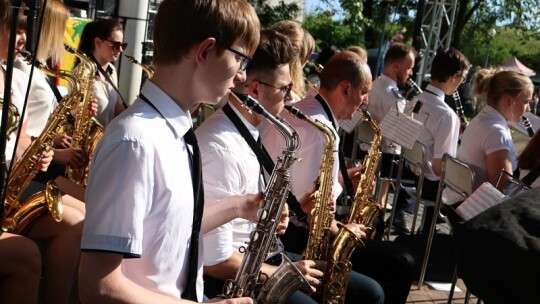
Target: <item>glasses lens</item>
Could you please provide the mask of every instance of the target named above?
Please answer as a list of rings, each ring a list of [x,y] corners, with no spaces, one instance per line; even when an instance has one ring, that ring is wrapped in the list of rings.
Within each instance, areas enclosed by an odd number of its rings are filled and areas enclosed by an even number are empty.
[[[244,71],[246,70],[248,65],[249,65],[250,61],[250,58],[246,57],[243,57],[240,65],[240,69]]]
[[[109,42],[111,43],[112,47],[115,51],[119,51],[122,47],[122,50],[125,50],[128,44],[126,42],[110,41]]]

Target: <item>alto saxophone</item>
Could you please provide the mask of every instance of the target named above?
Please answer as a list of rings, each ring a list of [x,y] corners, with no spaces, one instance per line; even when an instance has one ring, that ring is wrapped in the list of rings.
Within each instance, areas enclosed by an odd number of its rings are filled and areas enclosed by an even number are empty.
[[[269,252],[275,251],[277,244],[276,231],[290,186],[290,175],[288,171],[290,167],[296,159],[295,152],[300,144],[298,134],[290,126],[286,126],[283,120],[273,116],[269,113],[254,99],[247,95],[234,93],[244,106],[264,117],[277,128],[286,140],[286,147],[278,159],[264,193],[262,206],[258,213],[259,217],[255,230],[251,232],[249,244],[245,247],[241,247],[240,251],[244,253],[242,262],[234,280],[226,280],[223,291],[223,298],[233,298],[248,296],[254,298],[255,287],[261,285],[260,278],[265,276],[260,269]],[[256,299],[256,303],[283,303],[293,292],[302,287],[309,286],[307,280],[288,258],[283,255],[283,262],[274,273],[264,284],[261,291]]]
[[[9,141],[11,133],[13,133],[18,127],[20,119],[20,115],[18,110],[16,106],[11,103],[10,104],[8,108],[8,112],[7,133],[7,138]],[[0,98],[0,110],[3,110],[3,107],[4,103],[2,98]]]
[[[23,234],[32,222],[39,217],[48,213],[58,222],[62,220],[63,206],[60,192],[53,181],[49,181],[45,190],[36,193],[24,202],[20,202],[19,199],[39,170],[39,162],[44,151],[48,151],[54,144],[54,137],[65,125],[69,114],[72,109],[77,106],[80,99],[80,88],[77,79],[69,73],[52,71],[39,62],[36,62],[39,69],[49,75],[66,79],[70,84],[72,88],[69,94],[64,97],[51,115],[43,131],[32,143],[26,150],[20,160],[17,161],[11,172],[8,180],[6,196],[4,204],[5,212],[2,219],[2,229],[9,232]],[[24,51],[21,52],[27,62],[32,62],[32,55]]]
[[[379,216],[383,214],[383,207],[376,201],[371,199],[376,172],[381,155],[380,148],[382,137],[380,129],[376,123],[372,119],[370,114],[367,110],[362,109],[363,118],[369,123],[374,132],[374,137],[367,155],[363,163],[364,172],[361,177],[351,208],[350,214],[346,223],[352,223],[363,224],[367,229],[366,234],[368,238],[373,238],[375,230],[374,222]],[[327,279],[323,295],[323,299],[322,303],[329,303],[336,304],[344,302],[347,285],[351,268],[350,258],[355,248],[360,245],[365,248],[365,246],[359,237],[345,226],[340,226],[339,232],[332,245],[327,266]]]
[[[130,56],[126,54],[123,55],[132,63],[140,66],[146,74],[148,79],[150,79],[153,77],[154,71],[152,67],[148,65],[141,63],[138,61],[132,56]]]
[[[103,136],[104,128],[99,122],[89,115],[88,109],[93,97],[93,89],[97,67],[95,63],[83,53],[65,44],[66,50],[76,56],[81,61],[81,67],[74,72],[76,76],[81,84],[81,99],[79,105],[79,109],[76,114],[72,137],[71,146],[81,148],[84,154],[84,160],[82,165],[78,169],[67,165],[66,172],[66,176],[72,181],[80,186],[85,187],[87,183],[88,173],[93,153],[99,142]]]
[[[332,200],[333,172],[334,158],[336,135],[327,125],[315,119],[310,118],[293,106],[287,105],[285,107],[292,115],[312,125],[320,131],[324,136],[326,141],[326,145],[322,155],[321,164],[316,184],[316,190],[314,194],[314,207],[311,213],[311,219],[309,227],[309,235],[307,245],[303,255],[304,260],[327,260],[330,243],[330,230],[333,218],[331,213],[328,207],[328,203]]]

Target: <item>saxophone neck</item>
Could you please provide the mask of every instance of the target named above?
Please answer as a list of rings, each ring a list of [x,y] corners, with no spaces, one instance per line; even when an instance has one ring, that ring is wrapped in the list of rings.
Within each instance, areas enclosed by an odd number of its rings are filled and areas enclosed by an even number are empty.
[[[297,150],[300,145],[300,140],[298,135],[296,131],[289,123],[282,119],[274,116],[267,111],[257,100],[246,94],[241,93],[237,92],[233,92],[231,95],[238,99],[243,106],[267,119],[269,122],[275,126],[285,139],[287,148],[288,151],[292,151]]]

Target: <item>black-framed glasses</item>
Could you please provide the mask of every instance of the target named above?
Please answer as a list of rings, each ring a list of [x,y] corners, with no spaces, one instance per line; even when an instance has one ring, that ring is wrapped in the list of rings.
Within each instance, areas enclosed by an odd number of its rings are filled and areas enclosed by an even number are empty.
[[[240,57],[241,57],[240,68],[241,70],[245,71],[252,58],[246,55],[241,52],[228,47],[229,48],[225,48]]]
[[[112,49],[116,51],[125,50],[127,47],[128,43],[126,42],[112,41],[114,40],[104,39],[107,41],[110,43],[111,43]]]
[[[293,83],[292,82],[286,86],[281,87],[277,87],[271,84],[259,80],[255,80],[262,84],[280,90],[281,93],[285,96],[289,95],[292,89],[293,85]]]

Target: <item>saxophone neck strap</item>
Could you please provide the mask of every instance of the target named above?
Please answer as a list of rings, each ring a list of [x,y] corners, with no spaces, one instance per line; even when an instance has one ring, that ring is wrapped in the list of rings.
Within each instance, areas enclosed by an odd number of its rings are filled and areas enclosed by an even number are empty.
[[[98,74],[101,74],[106,80],[113,88],[117,93],[121,100],[124,107],[125,108],[129,107],[128,106],[119,90],[110,77],[109,73],[102,68],[102,67],[93,56],[90,56],[91,60],[96,64],[98,70]]]
[[[340,148],[338,151],[339,164],[339,168],[345,185],[344,190],[344,197],[348,199],[342,201],[347,205],[349,200],[347,197],[353,195],[354,189],[351,179],[349,177],[347,170],[346,163],[344,157],[343,152]],[[337,132],[337,125],[334,120],[332,111],[327,103],[321,95],[317,94],[315,98],[319,102],[336,132]]]
[[[275,165],[272,159],[267,151],[262,144],[258,143],[253,137],[245,125],[238,116],[232,108],[228,102],[222,108],[224,113],[235,126],[241,135],[256,155],[259,162],[267,173],[271,175],[274,169]],[[299,203],[294,195],[289,191],[287,198],[287,202],[290,208],[294,211],[297,216],[299,220],[305,222],[307,219],[307,215],[302,210]]]

